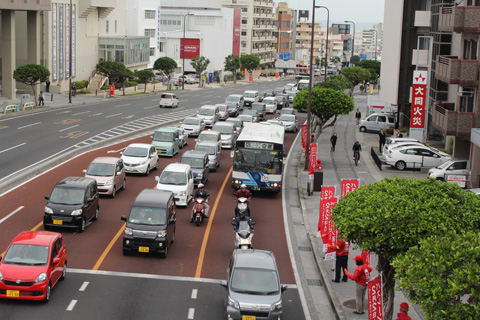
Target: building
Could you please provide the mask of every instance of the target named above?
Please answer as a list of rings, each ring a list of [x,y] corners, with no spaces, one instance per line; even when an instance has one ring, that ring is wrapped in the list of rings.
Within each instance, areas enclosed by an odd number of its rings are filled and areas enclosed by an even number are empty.
[[[456,3],[449,0],[404,0],[385,2],[385,17],[390,17],[384,23],[383,51],[382,56],[380,100],[398,106],[398,126],[409,127],[411,103],[410,95],[414,69],[426,70],[428,74],[428,82],[425,125],[425,133],[430,139],[441,138],[447,151],[451,152],[453,157],[469,159],[469,175],[467,179],[467,187],[478,187],[480,183],[480,114],[478,84],[478,71],[479,65],[478,48],[480,24],[480,16],[479,1],[471,0]]]
[[[296,27],[296,53],[297,51],[296,60],[298,65],[305,66],[309,65],[310,57],[310,51],[313,46],[313,61],[315,61],[316,57],[320,57],[321,59],[322,46],[321,25],[318,23],[314,23],[314,40],[312,45],[311,41],[312,31],[312,23],[304,21],[298,21]]]

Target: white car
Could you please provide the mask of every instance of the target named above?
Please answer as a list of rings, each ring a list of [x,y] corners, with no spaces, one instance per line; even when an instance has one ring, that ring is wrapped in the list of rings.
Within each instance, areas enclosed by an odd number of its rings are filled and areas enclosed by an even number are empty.
[[[447,161],[451,160],[451,156],[445,153],[429,147],[425,146],[415,145],[417,146],[406,146],[397,148],[388,154],[385,163],[394,167],[398,170],[403,170],[407,168],[435,167]]]
[[[410,141],[412,142],[403,142],[387,144],[383,147],[382,155],[385,159],[391,151],[401,147],[409,146],[413,146],[417,145],[424,146],[424,144],[420,142]]]
[[[186,75],[185,79],[185,83],[188,84],[198,84],[199,82],[199,78],[198,78],[194,75]]]
[[[218,106],[210,105],[203,105],[197,112],[197,117],[204,120],[206,126],[211,127],[219,120],[219,108]]]
[[[429,170],[427,174],[427,178],[432,178],[443,181],[446,180],[446,176],[451,175],[460,175],[465,176],[469,174],[468,165],[468,160],[464,159],[451,159],[453,160],[447,161],[436,167]]]
[[[243,120],[241,121],[244,123],[253,123],[254,121],[254,117],[251,115],[242,114],[237,117],[237,119]]]
[[[276,113],[277,109],[277,101],[275,97],[265,97],[262,102],[263,103],[265,104],[265,108],[267,113]]]
[[[176,163],[171,163],[163,170],[161,175],[154,178],[157,182],[156,189],[161,190],[172,191],[174,194],[175,204],[178,206],[187,206],[192,196],[194,187],[194,183],[193,174],[190,165],[186,164]]]
[[[242,111],[244,108],[244,99],[243,95],[239,94],[234,94],[230,95],[226,98],[225,103],[229,102],[233,102],[237,103],[238,106],[240,111]]]
[[[120,154],[122,154],[121,158],[124,163],[126,173],[142,173],[148,176],[151,169],[158,169],[158,156],[156,148],[153,144],[135,143],[130,145]]]
[[[179,100],[177,95],[172,93],[162,93],[159,102],[160,108],[165,107],[169,107],[171,108],[178,107],[179,103]]]
[[[298,120],[296,116],[297,115],[288,114],[284,114],[280,116],[278,120],[282,123],[285,129],[285,131],[293,132],[297,132],[298,130]]]
[[[361,120],[360,119],[359,127],[359,131],[364,132],[370,131],[379,132],[382,128],[385,132],[389,127],[395,127],[395,117],[393,114],[381,113],[374,113]]]
[[[202,119],[195,117],[187,117],[179,124],[181,124],[181,128],[185,130],[183,131],[190,136],[198,136],[205,128],[206,127],[204,122]]]

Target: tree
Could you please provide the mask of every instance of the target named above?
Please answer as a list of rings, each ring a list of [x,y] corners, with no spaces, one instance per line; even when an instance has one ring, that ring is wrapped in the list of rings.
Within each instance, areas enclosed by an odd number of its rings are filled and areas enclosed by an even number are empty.
[[[363,60],[359,62],[357,66],[366,69],[370,72],[371,76],[368,80],[372,82],[376,82],[380,74],[381,64],[381,62],[374,60]]]
[[[319,83],[315,85],[315,87],[324,88],[329,88],[331,89],[343,91],[352,87],[351,83],[347,78],[342,75],[334,75],[327,78],[326,81],[320,82]]]
[[[336,56],[331,56],[330,59],[331,62],[336,65],[341,61],[340,57]]]
[[[153,72],[148,70],[138,70],[140,71],[136,71],[134,74],[139,80],[139,82],[144,84],[145,85],[144,90],[145,93],[146,91],[146,87],[149,80],[155,76]]]
[[[240,57],[241,67],[242,67],[246,69],[250,74],[251,75],[254,69],[258,67],[260,63],[260,59],[258,56],[254,55],[243,55]]]
[[[122,75],[126,69],[125,65],[119,62],[109,61],[105,61],[98,63],[96,66],[96,72],[104,76],[108,77],[109,81],[109,83],[114,85],[115,84],[119,82],[123,79]]]
[[[360,61],[361,60],[359,56],[357,55],[355,55],[350,58],[350,62],[351,64],[356,66]]]
[[[209,59],[202,56],[197,56],[196,58],[192,58],[190,63],[196,72],[199,78],[200,78],[201,75],[203,71],[205,71],[210,63],[210,61]],[[203,86],[202,85],[202,81],[199,82],[199,87]]]
[[[352,84],[352,86],[350,90],[350,96],[352,96],[354,87],[360,83],[363,83],[370,78],[370,72],[367,70],[363,68],[359,67],[346,67],[342,69],[341,74],[347,78]]]
[[[399,279],[398,285],[407,295],[410,301],[421,305],[427,319],[480,319],[480,232],[468,232],[456,234],[452,232],[444,236],[436,236],[420,241],[419,245],[409,249],[406,254],[396,258],[392,264],[395,268]]]
[[[17,81],[27,85],[30,85],[32,88],[35,104],[37,107],[37,97],[36,90],[35,86],[45,81],[49,78],[50,74],[49,70],[45,66],[36,64],[27,64],[18,67],[14,70],[13,74],[13,78]]]
[[[125,84],[128,80],[134,76],[134,73],[130,70],[126,68],[122,72],[119,77],[119,81],[122,85],[123,96],[125,96]]]
[[[318,136],[326,128],[334,125],[339,114],[347,114],[354,109],[354,104],[353,99],[346,94],[344,92],[328,88],[313,87],[312,90],[311,102],[312,124],[312,132],[316,132],[315,135]],[[308,98],[308,90],[302,90],[295,95],[293,108],[303,112],[307,112]],[[327,123],[333,116],[334,118],[328,125]]]
[[[177,67],[177,63],[172,59],[168,57],[161,57],[156,60],[153,67],[154,70],[158,70],[163,72],[164,74],[168,79],[168,90],[172,89],[171,88],[170,81],[171,77],[171,73],[173,73]]]
[[[237,55],[230,55],[225,58],[224,66],[224,70],[232,72],[233,76],[233,80],[236,85],[236,78],[237,70],[240,69],[241,64],[240,63],[240,57]]]
[[[384,320],[392,320],[393,310],[395,277],[395,268],[391,265],[395,258],[404,254],[411,248],[420,244],[422,240],[437,235],[442,235],[451,231],[465,232],[469,230],[474,230],[478,232],[480,225],[480,199],[473,194],[469,194],[454,184],[437,181],[433,179],[412,179],[395,177],[364,186],[348,194],[338,202],[332,211],[332,220],[340,232],[340,236],[348,239],[362,248],[378,255],[378,264],[377,269],[382,272],[384,311]],[[438,267],[435,261],[428,262]],[[398,277],[407,276],[398,273]],[[436,276],[431,273],[430,278]]]

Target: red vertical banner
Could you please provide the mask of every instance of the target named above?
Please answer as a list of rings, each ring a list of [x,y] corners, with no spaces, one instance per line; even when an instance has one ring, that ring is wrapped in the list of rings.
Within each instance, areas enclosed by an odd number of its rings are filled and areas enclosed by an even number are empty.
[[[234,11],[233,33],[232,46],[232,54],[240,56],[241,35],[241,9],[239,8],[235,8]]]
[[[252,82],[252,78],[253,80],[252,75],[249,75],[249,80],[247,81]]]
[[[423,71],[415,70],[414,73],[412,88],[411,108],[410,123],[410,128],[425,128],[425,105],[427,85],[427,71]]]
[[[277,73],[279,72],[275,73],[275,78],[277,78],[278,80],[279,76],[279,73]]]
[[[306,141],[307,129],[307,125],[305,124],[301,126],[301,132],[302,146],[305,151],[306,145]]]
[[[111,97],[112,96],[114,96],[114,92],[115,88],[114,85],[109,85],[109,89]]]
[[[317,163],[316,164],[317,158],[317,144],[310,144],[310,152],[309,157],[310,155],[309,162],[309,174],[313,174],[314,172],[315,167]]]
[[[321,234],[326,234],[324,231],[326,230],[322,227],[326,224],[325,217],[325,202],[329,199],[335,196],[335,186],[322,186],[321,189],[320,199],[319,220],[317,228],[317,231],[321,232]]]
[[[337,199],[336,197],[332,197],[332,198],[325,200],[325,207],[324,222],[325,222],[323,227],[322,234],[326,234],[328,237],[327,243],[331,243],[331,237],[333,232],[335,232],[333,224],[333,221],[330,221],[332,208],[337,204]]]
[[[361,255],[365,264],[370,267],[371,267],[371,257],[370,252],[366,251],[367,250],[362,250]]]
[[[335,196],[335,186],[322,186],[321,189],[321,195],[320,193],[321,200],[327,199],[331,198]]]
[[[341,183],[341,198],[343,198],[346,194],[355,190],[358,189],[359,185],[359,183],[358,179],[343,179]]]
[[[383,320],[382,289],[381,276],[377,276],[376,278],[368,282],[368,320]]]

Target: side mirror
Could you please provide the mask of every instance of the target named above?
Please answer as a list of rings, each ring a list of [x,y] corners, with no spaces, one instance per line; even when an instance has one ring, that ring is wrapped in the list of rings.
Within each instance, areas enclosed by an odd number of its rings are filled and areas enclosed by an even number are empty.
[[[223,287],[227,288],[227,282],[225,280],[221,280],[220,285]]]
[[[155,176],[155,181],[159,182],[160,181],[160,177],[159,176]]]
[[[282,293],[288,289],[287,285],[281,285],[281,291]]]
[[[87,171],[85,168],[83,171],[82,169],[83,173],[84,173],[88,172]]]
[[[60,262],[60,258],[57,257],[53,259],[53,264],[55,265],[59,263]]]
[[[45,195],[45,199],[48,200],[50,199],[50,195]]]
[[[151,139],[153,139],[153,136],[150,136]]]
[[[122,215],[121,218],[121,220],[126,222],[127,221],[127,217],[124,215]]]

